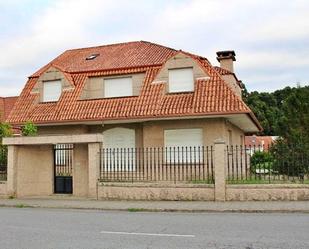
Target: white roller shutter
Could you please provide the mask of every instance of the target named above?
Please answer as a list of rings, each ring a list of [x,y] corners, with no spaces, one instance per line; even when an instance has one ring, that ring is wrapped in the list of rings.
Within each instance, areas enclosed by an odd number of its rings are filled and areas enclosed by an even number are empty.
[[[193,72],[193,68],[181,68],[179,69],[170,69],[169,72],[169,92],[173,93],[174,92],[181,92],[194,91],[194,83]]]
[[[106,98],[111,97],[115,97],[132,96],[133,94],[132,77],[127,77],[125,78],[118,78],[108,79],[104,79],[104,95]]]
[[[204,153],[202,148],[203,144],[203,129],[172,129],[170,130],[164,130],[164,143],[167,148],[167,152],[166,157],[167,162],[193,162],[201,159],[201,153]]]
[[[135,153],[131,153],[135,151],[135,129],[119,128],[114,128],[103,132],[103,146],[106,153],[105,161],[104,163],[106,171],[115,171],[126,170],[131,171],[135,170]]]
[[[43,102],[49,102],[58,101],[60,97],[62,91],[62,87],[61,82],[60,80],[56,80],[54,81],[49,81],[43,82]]]

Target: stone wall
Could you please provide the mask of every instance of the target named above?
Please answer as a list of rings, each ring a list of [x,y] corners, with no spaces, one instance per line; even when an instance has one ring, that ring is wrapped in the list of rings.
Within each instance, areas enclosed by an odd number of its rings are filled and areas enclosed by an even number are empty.
[[[19,146],[17,151],[18,155],[16,171],[17,171],[17,190],[16,188],[17,197],[30,196],[44,196],[48,195],[53,194],[53,150],[52,145],[41,145],[37,146],[33,145],[29,145],[25,146]]]
[[[75,144],[74,146],[74,150],[73,171],[73,192],[74,196],[83,197],[87,197],[88,195],[88,174],[89,176],[88,169],[88,145],[86,144]]]
[[[165,200],[176,201],[174,200],[189,201],[214,201],[214,186],[210,185],[190,184],[144,183],[98,183],[98,200],[150,200],[154,201]],[[280,184],[272,185],[260,184],[262,185],[227,185],[226,192],[226,201],[309,201],[309,186],[305,185]]]
[[[0,198],[3,197],[7,197],[7,182],[5,181],[0,181]]]
[[[229,201],[298,201],[296,200],[303,201],[309,201],[309,185],[303,184],[257,184],[259,185],[253,184],[248,185],[242,184],[244,185],[227,185],[226,192],[226,200]]]
[[[148,200],[157,201],[162,200],[203,201],[214,201],[214,189],[213,185],[187,184],[179,184],[157,183],[159,184],[149,183],[99,183],[98,190],[98,199],[103,200]]]
[[[203,135],[204,145],[207,146],[213,145],[214,141],[219,138],[226,139],[227,133],[226,120],[218,118],[212,119],[199,119],[183,120],[155,121],[145,122],[143,128],[143,141],[144,147],[164,147],[164,130],[169,129],[178,129],[195,128],[199,128],[203,129]]]

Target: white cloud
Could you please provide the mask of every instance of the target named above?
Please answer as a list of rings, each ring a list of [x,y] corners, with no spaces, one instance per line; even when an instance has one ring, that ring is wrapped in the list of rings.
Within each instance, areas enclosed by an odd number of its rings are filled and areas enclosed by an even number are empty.
[[[302,49],[293,47],[291,41],[309,40],[309,2],[305,0],[283,1],[276,0],[272,1],[260,0],[201,0],[165,1],[161,0],[149,1],[133,0],[129,1],[93,0],[52,0],[40,5],[40,11],[34,11],[26,22],[22,30],[17,30],[11,39],[1,39],[0,44],[0,95],[11,95],[15,88],[21,88],[27,76],[65,50],[65,49],[132,40],[147,40],[196,53],[208,57],[211,61],[215,61],[215,52],[224,49],[235,49],[237,56],[236,69],[243,73],[247,70],[258,69],[254,78],[261,81],[266,77],[276,84],[292,78],[299,78],[301,82],[309,79],[308,71],[298,71],[297,75],[277,77],[272,77],[270,69],[280,69],[292,67],[309,67],[309,48]],[[24,1],[0,1],[0,6],[7,4],[11,6],[18,4]],[[25,6],[30,6],[34,0],[27,0]],[[273,47],[277,43],[283,48],[279,50]],[[15,86],[11,88],[2,87],[8,83]],[[256,82],[253,77],[245,80]],[[13,29],[15,23],[10,23]]]
[[[246,29],[245,36],[250,41],[276,41],[291,40],[309,38],[309,18],[308,14],[309,8],[309,2],[305,0],[306,1],[300,0],[292,1],[281,1],[276,5],[271,5],[273,10],[271,14],[257,22],[253,15],[253,21],[255,21],[255,25],[250,29]],[[257,10],[257,16],[259,13],[258,8]]]
[[[302,67],[309,66],[309,50],[305,54],[299,53],[292,53],[280,51],[271,50],[272,51],[246,51],[238,53],[239,62],[237,66],[242,70],[249,69],[260,69],[265,68],[270,69],[268,68],[279,69],[286,69],[298,67]]]
[[[76,45],[89,42],[89,37],[87,37],[87,27],[93,18],[99,15],[104,15],[109,9],[111,5],[111,1],[92,0],[91,4],[87,4],[87,1],[79,0],[72,0],[62,1],[58,0],[49,5],[47,9],[44,9],[33,19],[32,23],[27,25],[29,29],[26,34],[23,33],[20,37],[16,37],[8,43],[0,43],[0,51],[2,59],[0,62],[0,67],[2,71],[8,68],[19,67],[28,63],[32,64],[42,60],[42,56],[53,54],[60,49],[64,47],[70,48]]]

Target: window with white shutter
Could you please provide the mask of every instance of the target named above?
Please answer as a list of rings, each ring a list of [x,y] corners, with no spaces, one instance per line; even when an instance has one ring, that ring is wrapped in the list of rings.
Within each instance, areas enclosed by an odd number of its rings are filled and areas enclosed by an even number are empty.
[[[43,102],[51,102],[58,101],[61,95],[62,89],[62,85],[60,80],[57,80],[53,81],[47,81],[43,82]]]
[[[169,69],[169,92],[174,93],[179,92],[183,92],[194,91],[194,85],[193,68],[179,68],[177,69]]]
[[[126,128],[117,127],[115,128],[109,129],[103,132],[103,146],[105,150],[106,155],[104,158],[104,171],[134,171],[136,166],[135,164],[136,160],[136,154],[132,153],[135,148],[135,130]]]
[[[132,81],[132,77],[127,77],[123,78],[120,78],[104,79],[104,96],[107,98],[116,97],[133,96],[133,90]]]
[[[192,162],[197,161],[202,159],[201,155],[203,152],[203,130],[196,128],[194,129],[170,129],[164,131],[164,145],[167,150],[166,157],[166,161],[171,163],[176,162]]]

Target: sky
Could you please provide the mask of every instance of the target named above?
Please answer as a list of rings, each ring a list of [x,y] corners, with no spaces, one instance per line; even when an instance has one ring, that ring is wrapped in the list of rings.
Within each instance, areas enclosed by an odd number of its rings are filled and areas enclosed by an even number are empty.
[[[232,0],[142,0],[9,0],[0,0],[0,96],[11,96],[19,94],[30,75],[67,49],[101,45],[120,42],[144,40],[191,52],[208,58],[213,65],[218,65],[216,58],[216,51],[227,50],[235,50],[236,54],[235,71],[239,79],[243,81],[249,91],[257,91],[270,92],[288,86],[309,85],[309,0]]]

